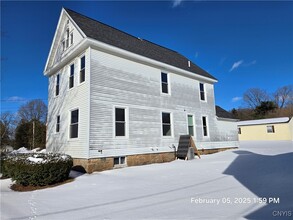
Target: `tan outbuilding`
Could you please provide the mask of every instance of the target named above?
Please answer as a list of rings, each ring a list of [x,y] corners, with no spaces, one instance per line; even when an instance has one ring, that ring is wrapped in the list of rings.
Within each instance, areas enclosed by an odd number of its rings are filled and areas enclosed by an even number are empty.
[[[291,118],[287,117],[283,117],[279,118],[275,118],[256,120],[241,121],[237,123],[238,127],[238,131],[239,139],[240,141],[259,140],[278,141],[279,140],[289,140],[293,141],[293,121],[291,116]]]

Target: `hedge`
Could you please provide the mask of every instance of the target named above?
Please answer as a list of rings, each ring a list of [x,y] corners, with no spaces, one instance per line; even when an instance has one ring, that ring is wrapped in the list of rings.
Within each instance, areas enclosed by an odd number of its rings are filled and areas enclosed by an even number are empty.
[[[67,180],[71,169],[73,165],[73,160],[69,155],[52,153],[27,153],[23,154],[10,155],[4,158],[3,169],[4,171],[3,175],[7,175],[17,182],[15,184],[20,184],[25,186],[29,185],[36,186],[42,186],[49,185]]]

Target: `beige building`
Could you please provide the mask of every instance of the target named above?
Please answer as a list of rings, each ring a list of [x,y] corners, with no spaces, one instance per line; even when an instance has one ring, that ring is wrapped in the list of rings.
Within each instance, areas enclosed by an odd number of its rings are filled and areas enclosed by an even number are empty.
[[[291,116],[291,118],[287,117],[283,117],[279,118],[276,118],[256,120],[241,121],[237,123],[238,127],[238,131],[239,139],[240,141],[259,140],[273,141],[284,140],[289,140],[293,141],[293,121]]]

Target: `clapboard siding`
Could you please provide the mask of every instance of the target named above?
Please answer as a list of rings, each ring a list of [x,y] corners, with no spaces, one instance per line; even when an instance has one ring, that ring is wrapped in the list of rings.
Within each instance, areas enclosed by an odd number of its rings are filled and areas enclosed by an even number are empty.
[[[199,101],[199,81],[195,79],[190,78],[133,61],[92,49],[91,54],[90,111],[90,133],[89,137],[90,153],[90,157],[104,157],[108,155],[118,156],[145,153],[173,151],[172,145],[178,145],[179,135],[187,133],[187,114],[193,113],[195,119],[195,129],[197,140],[202,141],[210,141],[216,132],[215,125],[214,92],[212,84],[205,83],[205,87],[207,92],[207,102],[203,102]],[[128,121],[129,133],[128,138],[118,138],[114,137],[114,106],[126,107],[128,111],[129,123]],[[171,112],[173,131],[172,137],[162,137],[161,112]],[[165,72],[169,74],[169,87],[171,90],[171,95],[161,94],[161,71]],[[210,135],[207,139],[202,137],[202,124],[201,119],[202,115],[208,116],[209,130]]]
[[[74,59],[59,71],[49,77],[49,93],[48,114],[47,147],[48,151],[61,152],[67,153],[74,157],[83,158],[88,158],[89,148],[88,142],[89,138],[89,97],[90,66],[89,49]],[[69,136],[70,118],[71,110],[75,109],[79,109],[78,138],[70,139]],[[80,58],[83,54],[86,56],[86,71],[85,82],[81,84],[79,82]],[[74,83],[74,87],[69,90],[69,65],[73,63],[75,64]],[[55,94],[56,76],[59,72],[60,76],[60,94],[56,98]],[[57,115],[60,115],[60,132],[56,134],[56,125]]]

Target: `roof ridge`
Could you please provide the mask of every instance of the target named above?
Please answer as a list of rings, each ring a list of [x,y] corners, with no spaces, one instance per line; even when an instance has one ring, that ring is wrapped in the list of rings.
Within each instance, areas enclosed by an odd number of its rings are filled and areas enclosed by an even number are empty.
[[[153,44],[160,47],[174,52],[181,55],[182,56],[186,58],[186,57],[182,55],[178,52],[169,48],[166,47],[153,42],[149,40],[138,37],[135,36],[124,31],[107,24],[102,22],[95,19],[82,14],[71,9],[67,8],[64,7],[64,8],[66,11],[70,11],[79,15],[86,18],[94,21],[111,28],[123,33],[136,39],[136,40],[140,40],[145,41],[149,43]]]
[[[182,54],[176,51],[148,40],[137,37],[126,32],[104,23],[87,16],[75,11],[68,8],[62,7],[65,11],[77,24],[84,31],[86,36],[105,43],[139,55],[144,56],[169,65],[179,68],[183,70],[189,71],[202,76],[216,80],[216,78],[211,75],[193,62],[188,58]]]

